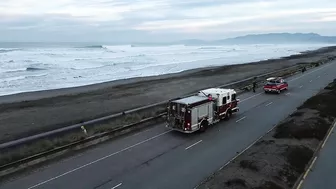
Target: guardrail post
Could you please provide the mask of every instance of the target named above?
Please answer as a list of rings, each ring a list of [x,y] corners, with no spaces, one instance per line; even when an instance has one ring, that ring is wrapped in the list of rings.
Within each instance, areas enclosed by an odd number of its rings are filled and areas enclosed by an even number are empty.
[[[87,131],[84,126],[81,126],[81,128],[85,135],[89,135],[87,133]]]

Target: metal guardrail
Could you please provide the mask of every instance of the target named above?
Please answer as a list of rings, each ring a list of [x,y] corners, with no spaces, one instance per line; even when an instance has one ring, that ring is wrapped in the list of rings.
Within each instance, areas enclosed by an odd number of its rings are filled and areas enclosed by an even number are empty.
[[[126,114],[134,113],[139,111],[164,105],[164,104],[168,103],[169,100],[165,101],[163,101],[145,106],[140,107],[129,110],[115,114],[110,115],[95,119],[78,124],[76,124],[58,129],[34,135],[16,140],[0,144],[0,150],[8,148],[17,146],[31,142],[41,139],[68,132],[76,129],[80,129],[81,126],[87,126],[92,125],[113,119],[118,117],[123,116]],[[274,74],[288,70],[298,67],[300,67],[300,65],[296,65],[282,69],[277,70],[263,74],[251,77],[241,80],[218,86],[216,86],[220,88],[224,87],[228,87],[249,81],[253,80],[255,77],[259,78]],[[188,97],[196,94],[192,94],[186,95],[181,98]]]
[[[140,121],[139,122],[126,125],[116,128],[112,130],[97,134],[78,141],[73,142],[62,146],[57,147],[53,149],[42,152],[22,159],[5,164],[0,166],[0,177],[9,173],[4,173],[1,171],[5,171],[12,168],[13,167],[17,167],[15,168],[20,169],[19,166],[21,166],[25,163],[39,159],[56,153],[61,152],[70,148],[72,148],[82,144],[88,143],[97,139],[99,139],[103,137],[108,136],[112,134],[117,132],[121,132],[139,125],[153,121],[158,119],[165,115],[166,115],[166,113],[162,113],[153,117],[147,118]]]

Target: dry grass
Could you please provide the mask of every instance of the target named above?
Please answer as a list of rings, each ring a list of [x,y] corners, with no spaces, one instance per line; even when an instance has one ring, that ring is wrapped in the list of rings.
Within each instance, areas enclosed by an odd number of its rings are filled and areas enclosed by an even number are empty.
[[[88,127],[88,132],[91,134],[95,134],[110,131],[123,126],[133,124],[138,122],[144,119],[154,117],[164,112],[166,106],[165,105],[163,106],[159,106],[151,109],[147,109],[147,110],[135,113],[127,114],[116,119],[103,123]]]
[[[246,186],[246,181],[242,179],[238,178],[234,178],[236,179],[231,179],[227,181],[226,182],[225,184],[230,187],[239,186],[241,186],[246,187],[247,185]]]
[[[293,138],[301,140],[302,139],[313,139],[313,138],[317,139],[321,141],[324,137],[330,127],[330,123],[319,117],[314,117],[316,118],[306,119],[303,124],[301,122],[299,126],[293,119],[280,125],[276,128],[276,131],[273,137],[278,139],[283,138]]]
[[[260,170],[255,161],[251,160],[243,160],[241,161],[240,162],[240,167],[244,169],[247,169],[257,172]]]
[[[282,188],[284,187],[280,186],[274,182],[270,181],[264,181],[262,185],[254,188],[252,189],[284,189]]]
[[[32,156],[38,154],[42,152],[45,152],[64,145],[80,140],[85,138],[85,136],[83,132],[80,129],[76,132],[74,132],[66,134],[62,136],[56,137],[52,139],[43,139],[30,144],[25,145],[14,148],[7,149],[0,157],[0,165],[4,165],[13,162],[20,160],[26,157]]]
[[[295,183],[297,179],[304,171],[307,164],[313,156],[314,153],[315,152],[307,147],[303,146],[288,145],[287,151],[282,154],[286,160],[287,162],[279,171],[277,177],[284,182],[289,186],[293,186]]]

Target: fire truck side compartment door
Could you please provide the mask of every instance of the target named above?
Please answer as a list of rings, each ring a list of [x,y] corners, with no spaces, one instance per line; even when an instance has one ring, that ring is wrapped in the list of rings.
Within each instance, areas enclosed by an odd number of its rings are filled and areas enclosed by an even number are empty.
[[[208,116],[209,114],[208,119],[209,123],[211,124],[213,121],[214,114],[213,103],[209,103],[208,106],[209,113]]]
[[[201,119],[208,115],[208,106],[205,104],[197,107],[198,111],[198,118]]]
[[[197,107],[192,109],[191,122],[192,130],[196,129],[197,127],[198,129],[198,111]]]

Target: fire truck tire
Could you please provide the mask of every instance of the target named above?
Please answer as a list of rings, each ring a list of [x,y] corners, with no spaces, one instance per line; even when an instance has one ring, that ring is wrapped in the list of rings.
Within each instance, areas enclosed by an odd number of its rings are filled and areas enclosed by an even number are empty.
[[[201,132],[205,132],[207,130],[209,123],[208,125],[208,121],[202,121],[200,126],[200,130]]]
[[[232,111],[231,110],[227,110],[229,111],[226,113],[225,119],[228,120],[230,119],[232,115]]]

